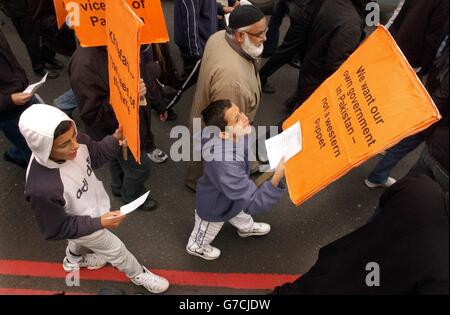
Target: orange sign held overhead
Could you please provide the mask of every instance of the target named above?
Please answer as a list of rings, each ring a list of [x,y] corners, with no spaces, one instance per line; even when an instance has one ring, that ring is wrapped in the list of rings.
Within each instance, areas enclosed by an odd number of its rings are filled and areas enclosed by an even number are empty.
[[[106,26],[108,19],[106,15],[107,8],[110,4],[110,0],[64,0],[66,7],[69,22],[74,29],[80,42],[83,47],[106,46],[107,40]],[[141,34],[140,44],[158,43],[167,42],[169,39],[162,8],[160,0],[125,0],[133,11],[137,14],[144,24]]]
[[[107,42],[108,50],[108,54],[110,97],[110,102],[113,108],[119,123],[123,128],[125,137],[128,143],[128,146],[136,161],[140,162],[140,145],[139,122],[139,91],[140,69],[140,49],[139,38],[143,23],[139,17],[133,12],[124,0],[108,0],[108,7],[106,11],[106,18],[109,22],[106,28],[108,33]]]
[[[53,0],[55,11],[56,14],[58,27],[61,27],[65,22],[65,21],[67,14],[65,7],[65,5],[64,0]]]
[[[318,88],[315,92],[283,125],[284,130],[300,120],[303,139],[303,148],[301,152],[286,163],[286,176],[291,199],[297,206],[355,167],[366,161],[373,156],[397,143],[402,139],[425,129],[440,119],[440,115],[431,98],[391,36],[385,28],[380,26],[350,57],[339,69]]]
[[[127,0],[129,5],[142,20],[144,22],[144,26],[141,33],[140,44],[159,43],[164,43],[169,41],[169,38],[166,26],[164,15],[161,4],[160,0],[141,0],[137,1],[133,0]]]

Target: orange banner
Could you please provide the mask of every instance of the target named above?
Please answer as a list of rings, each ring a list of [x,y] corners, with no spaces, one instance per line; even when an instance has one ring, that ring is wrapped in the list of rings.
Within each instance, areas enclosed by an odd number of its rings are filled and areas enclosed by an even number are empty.
[[[124,130],[125,139],[127,140],[129,148],[136,160],[140,163],[140,145],[139,122],[139,91],[140,69],[140,49],[139,40],[140,34],[143,24],[141,20],[130,8],[124,0],[108,0],[108,7],[106,11],[106,18],[110,21],[107,26],[108,38],[107,36],[109,75],[110,97],[110,102],[116,115],[117,119]]]
[[[440,119],[440,115],[431,98],[391,36],[385,28],[380,26],[331,77],[326,80],[304,104],[282,125],[286,129],[299,121],[301,125],[303,140],[303,148],[301,152],[286,163],[286,176],[291,200],[298,206],[328,185],[373,156],[397,143],[402,139],[425,129]]]
[[[106,11],[110,1],[102,0],[64,0],[64,3],[67,5],[69,20],[73,27],[82,46],[87,47],[106,46],[107,40],[106,25],[108,20],[106,17]],[[126,0],[130,7],[141,19],[145,23],[141,33],[140,44],[160,43],[169,41],[168,33],[160,0]]]
[[[57,19],[57,23],[59,28],[65,23],[65,21],[67,14],[65,7],[64,0],[53,0],[55,11]]]

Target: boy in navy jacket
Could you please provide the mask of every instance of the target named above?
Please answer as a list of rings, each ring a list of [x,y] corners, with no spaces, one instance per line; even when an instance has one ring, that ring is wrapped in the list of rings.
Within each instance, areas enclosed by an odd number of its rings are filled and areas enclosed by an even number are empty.
[[[251,127],[248,119],[236,105],[227,100],[212,102],[202,113],[207,128],[203,131],[203,135],[209,133],[210,137],[202,137],[202,146],[204,173],[197,185],[195,225],[186,248],[188,253],[209,260],[217,259],[220,255],[220,250],[210,245],[217,235],[225,222],[229,222],[238,229],[237,232],[240,237],[259,236],[268,234],[271,228],[269,224],[254,222],[252,215],[271,209],[279,200],[285,192],[286,188],[281,181],[284,177],[284,161],[281,162],[271,180],[264,183],[258,188],[250,178],[251,162],[249,158],[248,136],[251,132]]]

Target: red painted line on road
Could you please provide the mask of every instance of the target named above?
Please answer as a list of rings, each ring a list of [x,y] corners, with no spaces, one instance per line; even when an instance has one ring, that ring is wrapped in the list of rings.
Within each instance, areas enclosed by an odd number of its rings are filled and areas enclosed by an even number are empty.
[[[227,273],[217,273],[151,269],[152,272],[165,277],[173,284],[171,285],[209,287],[240,289],[253,289],[257,290],[272,289],[287,282],[292,282],[300,276],[298,275],[274,274]],[[24,276],[54,278],[60,278],[65,279],[67,274],[63,269],[61,263],[55,263],[15,260],[0,260],[0,275]],[[81,269],[80,276],[80,280],[94,280],[124,282],[130,281],[123,273],[112,267],[105,267],[97,270],[91,270]]]
[[[19,288],[0,288],[0,295],[57,295],[62,293],[63,292],[44,290],[27,289]],[[65,292],[64,296],[65,295],[92,295],[91,293]]]

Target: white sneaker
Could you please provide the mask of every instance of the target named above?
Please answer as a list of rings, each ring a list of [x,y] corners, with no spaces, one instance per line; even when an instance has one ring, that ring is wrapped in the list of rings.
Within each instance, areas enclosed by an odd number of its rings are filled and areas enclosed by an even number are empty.
[[[77,263],[73,263],[69,261],[67,257],[64,258],[63,265],[63,269],[67,272],[71,272],[77,270],[81,268],[86,268],[90,270],[95,270],[101,268],[107,264],[107,261],[103,258],[95,254],[86,254],[83,258],[81,262]]]
[[[149,153],[146,153],[152,162],[160,164],[163,163],[168,159],[168,155],[160,149],[158,148],[156,148],[156,149]]]
[[[371,182],[367,179],[364,182],[367,187],[371,189],[378,188],[388,188],[397,182],[396,181],[394,178],[388,177],[387,181],[386,182],[382,184],[378,184]]]
[[[263,223],[257,223],[255,222],[251,230],[247,232],[243,232],[239,230],[237,230],[238,235],[242,238],[244,238],[252,236],[262,236],[267,234],[271,231],[271,227],[269,224]]]
[[[164,278],[150,272],[147,268],[143,267],[144,272],[140,274],[135,277],[130,279],[133,283],[139,286],[143,286],[145,288],[150,292],[155,294],[162,293],[168,290],[170,285],[167,279]]]
[[[200,252],[192,250],[188,247],[186,247],[187,252],[191,255],[197,256],[202,258],[206,260],[214,260],[220,257],[221,253],[220,249],[214,247],[210,245],[206,245],[203,251],[204,252]]]

